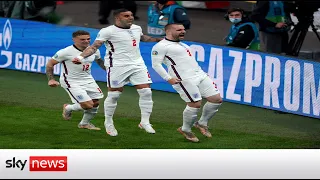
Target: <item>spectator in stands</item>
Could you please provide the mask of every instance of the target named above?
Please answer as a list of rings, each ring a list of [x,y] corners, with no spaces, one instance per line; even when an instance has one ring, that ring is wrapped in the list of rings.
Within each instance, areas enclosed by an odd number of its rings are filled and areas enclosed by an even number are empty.
[[[285,53],[288,45],[289,38],[288,31],[290,30],[290,26],[287,25],[291,23],[290,11],[287,5],[284,1],[257,1],[254,9],[251,16],[251,19],[259,23],[260,32],[261,38],[263,45],[263,51],[271,53]]]
[[[260,47],[259,32],[255,24],[251,21],[245,16],[244,10],[243,10],[239,8],[231,8],[228,12],[226,18],[234,25],[232,25],[229,33],[226,39],[227,46],[231,46],[236,47],[249,49],[254,50],[260,50]]]
[[[99,16],[100,16],[99,20],[100,24],[110,24],[108,20],[110,14],[112,10],[118,9],[122,7],[122,5],[119,1],[113,0],[107,0],[109,1],[104,0],[100,0],[99,5]]]
[[[185,29],[190,29],[191,24],[185,8],[179,5],[174,1],[161,0],[157,0],[156,3],[150,5],[148,9],[148,35],[155,37],[164,37],[165,35],[164,27],[168,24],[176,23],[180,23],[184,25]]]
[[[9,17],[9,8],[12,8],[14,5],[15,1],[0,1],[0,17]]]
[[[63,23],[67,23],[63,17],[55,13],[56,5],[56,1],[50,0],[42,1],[44,0],[36,0],[34,1],[0,1],[0,16],[10,18],[22,19],[29,20],[45,22],[58,24]]]

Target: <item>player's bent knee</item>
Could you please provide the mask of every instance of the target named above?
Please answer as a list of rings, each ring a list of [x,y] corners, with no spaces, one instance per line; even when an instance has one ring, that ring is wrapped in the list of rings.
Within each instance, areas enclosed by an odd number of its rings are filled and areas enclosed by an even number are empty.
[[[86,105],[81,106],[84,110],[88,110],[93,108],[93,105],[89,104],[84,104]]]
[[[94,99],[93,102],[93,107],[98,107],[100,102],[99,101],[98,99]]]
[[[214,103],[222,104],[223,101],[221,97],[219,97]]]
[[[93,114],[97,114],[98,112],[99,106],[95,107],[94,106],[91,110],[92,115]]]
[[[93,101],[85,101],[87,102],[80,103],[81,107],[85,110],[92,109],[94,105]]]
[[[123,87],[117,88],[112,88],[108,87],[108,92],[118,92],[116,91],[121,92],[123,92],[124,88]]]
[[[117,102],[117,101],[119,98],[122,92],[118,91],[110,91],[109,90],[108,95],[106,99],[107,101],[107,99],[112,101],[113,102]]]
[[[137,90],[141,89],[150,88],[150,84],[141,84],[139,85],[135,85],[135,87]]]
[[[198,101],[196,102],[189,102],[186,104],[190,107],[196,108],[200,108],[201,106],[201,102],[203,101]]]
[[[223,101],[220,95],[213,95],[215,96],[211,96],[206,98],[208,102],[213,103],[221,104]]]

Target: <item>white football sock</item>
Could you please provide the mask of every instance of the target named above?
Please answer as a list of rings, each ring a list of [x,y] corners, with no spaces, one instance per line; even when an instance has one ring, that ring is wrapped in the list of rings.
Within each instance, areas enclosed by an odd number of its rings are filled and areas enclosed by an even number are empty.
[[[89,124],[92,119],[94,118],[98,111],[99,106],[97,107],[93,107],[92,109],[84,110],[83,118],[82,119],[80,123],[80,124],[84,125],[85,124]]]
[[[72,104],[70,104],[65,107],[66,110],[69,111],[76,111],[83,110],[83,109],[79,103],[75,103],[75,104],[70,105]]]
[[[105,122],[104,121],[105,126],[113,124],[113,117],[115,110],[117,106],[117,102],[121,94],[121,92],[119,91],[112,91],[108,92],[108,95],[104,102],[104,106]]]
[[[188,104],[183,112],[183,122],[182,131],[189,132],[191,132],[191,129],[193,125],[196,121],[197,119],[197,115],[200,109],[201,108],[197,108],[189,107]]]
[[[218,109],[221,105],[223,103],[216,103],[206,102],[206,103],[203,107],[202,115],[201,116],[199,121],[198,122],[199,124],[204,126],[208,126],[208,122],[215,114],[218,110]]]
[[[140,97],[139,100],[139,105],[141,112],[141,124],[150,124],[150,116],[152,112],[153,107],[152,94],[151,88],[144,88],[142,89],[137,89],[137,93],[138,92]]]

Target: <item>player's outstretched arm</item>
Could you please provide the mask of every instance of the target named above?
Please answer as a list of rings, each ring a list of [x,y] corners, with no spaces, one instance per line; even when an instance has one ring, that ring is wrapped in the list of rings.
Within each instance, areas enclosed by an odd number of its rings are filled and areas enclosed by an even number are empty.
[[[158,42],[162,40],[164,38],[154,38],[147,35],[142,35],[141,37],[141,41],[144,42]]]
[[[88,57],[95,53],[97,50],[98,49],[103,45],[104,41],[99,40],[95,40],[93,44],[84,50],[80,55],[81,56],[84,58]]]
[[[100,57],[99,59],[96,59],[95,61],[102,69],[106,70],[106,67],[104,65],[104,59],[103,61]]]
[[[76,64],[81,64],[83,59],[92,55],[101,47],[104,42],[104,41],[99,40],[95,40],[93,44],[87,48],[78,56],[71,61]]]
[[[46,73],[48,80],[48,85],[51,87],[56,87],[59,85],[59,81],[58,83],[54,78],[53,69],[55,65],[59,63],[59,62],[53,59],[50,59],[46,65]]]

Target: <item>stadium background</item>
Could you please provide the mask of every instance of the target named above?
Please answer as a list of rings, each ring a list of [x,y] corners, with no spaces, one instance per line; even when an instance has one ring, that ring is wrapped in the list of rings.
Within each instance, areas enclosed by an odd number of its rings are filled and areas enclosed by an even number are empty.
[[[48,88],[46,84],[46,77],[41,74],[14,72],[2,69],[0,72],[2,81],[0,93],[5,94],[0,100],[1,118],[1,148],[320,148],[319,134],[320,124],[318,119],[310,118],[289,114],[275,114],[270,110],[235,104],[226,102],[213,121],[209,126],[214,129],[215,140],[203,140],[204,143],[197,145],[187,144],[176,131],[176,127],[181,124],[181,113],[185,105],[176,94],[154,91],[154,99],[157,103],[154,110],[153,122],[159,133],[152,137],[142,134],[136,127],[136,120],[140,117],[138,107],[133,104],[137,101],[135,89],[128,87],[119,102],[119,107],[116,114],[120,131],[122,135],[117,139],[106,138],[104,132],[95,132],[79,131],[76,127],[77,121],[65,122],[60,120],[61,112],[61,104],[68,99],[66,93],[61,89]],[[223,36],[231,24],[223,19],[224,11],[212,11],[191,9],[189,13],[193,24],[191,29],[188,33],[187,40],[211,44],[223,45]],[[58,12],[73,19],[72,25],[96,28],[103,28],[98,22],[97,10],[98,2],[67,2],[57,8]],[[138,15],[142,19],[135,23],[146,29],[146,5],[140,5]],[[317,40],[309,33],[304,48],[317,50]],[[99,127],[103,126],[103,112],[101,107],[99,113],[95,121]],[[81,119],[81,113],[74,113],[74,119]],[[104,82],[99,84],[101,88],[105,86]]]
[[[224,41],[223,39],[231,26],[230,22],[224,19],[224,15],[226,12],[227,7],[222,8],[225,4],[220,5],[221,9],[210,10],[199,8],[201,9],[193,8],[188,8],[188,13],[190,17],[191,23],[191,29],[186,33],[190,34],[186,36],[186,40],[219,45],[223,45]],[[62,5],[57,5],[57,12],[68,17],[72,18],[72,25],[89,27],[96,28],[102,28],[105,26],[99,24],[98,19],[99,2],[79,1],[69,1],[71,2],[66,2]],[[308,32],[301,50],[301,55],[304,55],[304,51],[320,52],[320,43],[316,36],[313,32]],[[136,1],[138,5],[138,10],[136,15],[140,17],[140,20],[134,22],[142,27],[144,32],[146,32],[147,22],[147,7],[152,2],[148,1]],[[255,1],[230,1],[229,7],[240,7],[247,11],[251,10]],[[317,11],[316,16],[315,25],[320,27],[320,17]],[[108,20],[112,20],[111,14]],[[308,57],[307,55],[303,57]],[[320,54],[316,56],[320,56]]]

